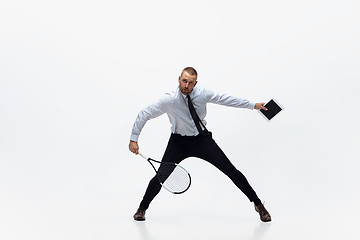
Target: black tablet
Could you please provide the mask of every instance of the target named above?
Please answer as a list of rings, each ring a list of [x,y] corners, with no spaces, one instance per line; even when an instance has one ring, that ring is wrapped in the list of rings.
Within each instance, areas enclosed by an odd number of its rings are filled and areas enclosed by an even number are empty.
[[[268,121],[269,121],[274,118],[277,114],[283,110],[282,106],[274,99],[271,99],[271,100],[263,106],[269,109],[266,111],[262,109],[258,112]]]

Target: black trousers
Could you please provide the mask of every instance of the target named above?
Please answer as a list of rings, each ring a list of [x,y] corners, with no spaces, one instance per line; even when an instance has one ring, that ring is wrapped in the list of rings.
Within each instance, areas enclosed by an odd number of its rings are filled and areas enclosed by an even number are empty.
[[[189,157],[198,157],[212,164],[230,178],[234,183],[248,198],[252,202],[256,205],[261,204],[261,201],[242,173],[236,169],[223,152],[213,139],[211,132],[207,132],[202,135],[192,136],[182,136],[178,134],[172,134],[170,138],[162,160],[164,162],[172,162],[179,163],[183,160]],[[140,207],[147,209],[150,203],[160,191],[161,186],[155,175],[150,181],[142,201],[141,200]]]

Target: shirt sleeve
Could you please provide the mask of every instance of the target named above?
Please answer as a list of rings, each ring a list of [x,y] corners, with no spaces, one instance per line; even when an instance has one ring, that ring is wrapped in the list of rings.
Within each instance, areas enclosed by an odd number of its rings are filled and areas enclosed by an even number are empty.
[[[226,94],[221,94],[217,92],[208,89],[204,89],[205,93],[207,97],[207,102],[213,103],[226,106],[240,108],[245,108],[253,110],[256,104],[252,102],[245,99],[236,97]]]
[[[169,110],[171,106],[172,99],[170,94],[166,94],[156,102],[146,107],[138,113],[137,117],[133,125],[132,131],[131,133],[130,140],[137,142],[140,134],[147,121],[156,117],[160,116]]]

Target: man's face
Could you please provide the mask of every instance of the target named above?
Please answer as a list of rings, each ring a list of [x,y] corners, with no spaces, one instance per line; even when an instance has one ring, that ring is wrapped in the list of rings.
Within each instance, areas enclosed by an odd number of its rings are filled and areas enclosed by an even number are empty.
[[[197,80],[196,82],[197,76],[195,75],[191,75],[185,71],[184,71],[180,77],[179,75],[179,86],[180,90],[184,95],[188,95],[191,93],[197,82]]]

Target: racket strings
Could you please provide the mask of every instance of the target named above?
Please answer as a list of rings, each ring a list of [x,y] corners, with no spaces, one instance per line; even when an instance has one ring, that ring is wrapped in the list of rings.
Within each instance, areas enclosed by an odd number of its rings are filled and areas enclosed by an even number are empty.
[[[185,191],[189,188],[191,181],[190,177],[187,171],[182,168],[181,166],[172,164],[162,164],[158,171],[158,177],[161,184],[168,190],[174,193],[181,193]]]

